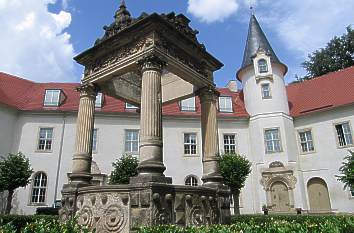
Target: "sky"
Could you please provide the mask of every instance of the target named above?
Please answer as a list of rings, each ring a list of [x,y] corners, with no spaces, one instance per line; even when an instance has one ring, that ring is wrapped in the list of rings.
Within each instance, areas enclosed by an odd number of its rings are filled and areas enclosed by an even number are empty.
[[[354,24],[354,0],[348,0],[178,0],[126,0],[127,6],[133,17],[138,17],[142,12],[153,13],[151,12],[167,13],[172,11],[185,14],[191,21],[191,26],[199,31],[198,40],[206,46],[207,50],[223,63],[224,67],[215,73],[215,81],[218,86],[225,86],[229,80],[235,79],[235,74],[241,64],[247,33],[250,14],[250,5],[254,6],[253,10],[267,37],[280,60],[289,67],[289,71],[285,78],[288,83],[293,80],[296,74],[301,76],[306,73],[300,64],[307,58],[308,54],[320,48],[325,47],[327,42],[336,35],[340,36],[344,33],[347,26]],[[113,16],[120,4],[120,0],[0,0],[0,71],[15,75],[38,82],[79,82],[84,68],[73,61],[74,56],[93,46],[95,40],[103,35],[103,26],[113,22]]]

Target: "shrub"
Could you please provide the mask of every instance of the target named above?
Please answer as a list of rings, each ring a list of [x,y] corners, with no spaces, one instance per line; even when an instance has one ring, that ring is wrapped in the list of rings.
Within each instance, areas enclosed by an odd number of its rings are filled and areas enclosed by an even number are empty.
[[[31,216],[21,215],[0,215],[0,226],[2,226],[10,223],[13,227],[19,231],[19,230],[23,228],[28,224],[32,223],[40,219],[43,219],[48,221],[55,220],[58,218],[55,216],[47,216],[35,215]],[[2,233],[1,230],[0,233]]]
[[[116,184],[129,184],[130,177],[134,177],[138,174],[137,169],[139,163],[137,158],[131,155],[127,154],[125,154],[114,163],[112,165],[114,169],[111,173],[109,180],[109,184],[113,185]]]
[[[49,207],[39,207],[41,208],[37,208],[36,211],[36,215],[59,215],[59,208]]]
[[[79,225],[77,223],[75,219],[70,220],[65,223],[59,223],[59,221],[53,219],[49,221],[44,219],[41,219],[29,224],[22,230],[22,233],[89,233],[89,230],[83,228]]]

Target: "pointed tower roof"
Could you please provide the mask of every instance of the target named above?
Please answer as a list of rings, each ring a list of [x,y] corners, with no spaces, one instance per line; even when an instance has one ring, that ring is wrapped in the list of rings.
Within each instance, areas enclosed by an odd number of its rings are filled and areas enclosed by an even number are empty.
[[[248,66],[253,64],[253,59],[259,50],[263,50],[269,57],[270,55],[271,62],[280,64],[286,66],[279,60],[271,46],[257,20],[256,16],[252,13],[250,18],[248,34],[245,48],[244,52],[243,61],[240,69],[238,73],[243,69]]]

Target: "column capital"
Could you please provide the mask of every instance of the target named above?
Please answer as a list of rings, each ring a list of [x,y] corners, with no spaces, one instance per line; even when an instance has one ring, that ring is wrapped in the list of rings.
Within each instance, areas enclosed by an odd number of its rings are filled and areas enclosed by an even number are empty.
[[[202,103],[206,101],[216,101],[220,94],[215,88],[216,87],[205,87],[200,89],[195,93],[200,97],[201,104]]]
[[[158,56],[153,54],[151,54],[146,56],[137,62],[140,67],[142,72],[146,71],[147,70],[152,70],[157,71],[161,73],[163,68],[166,66],[166,62]]]
[[[98,88],[94,85],[90,83],[88,84],[82,84],[78,87],[76,89],[79,93],[80,91],[80,98],[86,97],[93,98],[95,99],[98,91]]]

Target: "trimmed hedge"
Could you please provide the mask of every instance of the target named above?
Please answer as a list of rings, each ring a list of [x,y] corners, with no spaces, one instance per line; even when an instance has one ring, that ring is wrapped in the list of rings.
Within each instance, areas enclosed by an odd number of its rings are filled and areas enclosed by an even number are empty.
[[[56,220],[59,218],[56,216],[36,215],[0,215],[0,226],[2,226],[8,224],[9,224],[19,231],[27,225],[35,222],[38,220],[45,220],[47,221]]]

